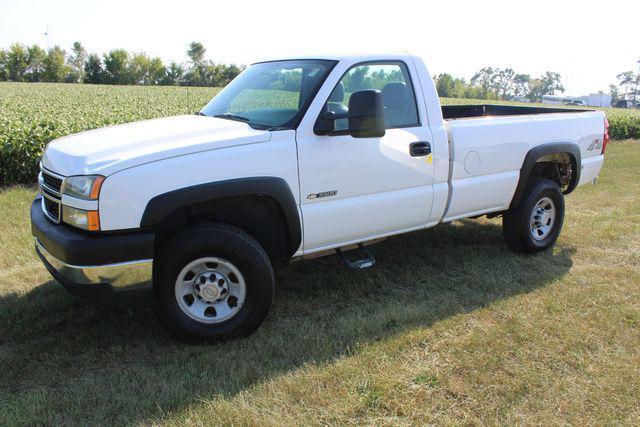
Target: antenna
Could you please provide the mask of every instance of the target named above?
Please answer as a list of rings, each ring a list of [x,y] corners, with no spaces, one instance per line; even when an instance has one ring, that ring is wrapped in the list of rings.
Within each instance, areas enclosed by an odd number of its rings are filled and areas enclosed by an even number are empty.
[[[46,24],[46,30],[44,34],[46,36],[46,40],[47,50],[50,50],[50,28],[49,24]]]

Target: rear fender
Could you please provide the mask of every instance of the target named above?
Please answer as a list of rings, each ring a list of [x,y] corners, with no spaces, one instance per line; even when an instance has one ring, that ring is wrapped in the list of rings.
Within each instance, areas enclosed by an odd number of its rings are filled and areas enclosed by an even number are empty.
[[[580,149],[577,144],[568,142],[554,142],[540,145],[533,148],[527,153],[520,171],[520,177],[510,207],[511,208],[518,205],[523,195],[537,161],[545,156],[558,153],[568,153],[571,159],[573,174],[568,186],[564,193],[567,194],[573,191],[577,185],[580,178],[581,158]]]

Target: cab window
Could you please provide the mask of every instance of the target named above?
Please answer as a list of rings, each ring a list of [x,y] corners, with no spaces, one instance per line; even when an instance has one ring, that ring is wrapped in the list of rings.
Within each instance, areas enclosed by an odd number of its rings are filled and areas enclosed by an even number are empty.
[[[341,118],[335,121],[335,130],[346,130],[348,126],[347,119],[349,100],[352,93],[362,90],[371,89],[381,90],[384,108],[385,124],[386,129],[395,128],[419,126],[415,96],[407,68],[403,62],[386,62],[384,63],[369,63],[357,65],[348,70],[333,90],[326,104],[325,111],[331,111]]]

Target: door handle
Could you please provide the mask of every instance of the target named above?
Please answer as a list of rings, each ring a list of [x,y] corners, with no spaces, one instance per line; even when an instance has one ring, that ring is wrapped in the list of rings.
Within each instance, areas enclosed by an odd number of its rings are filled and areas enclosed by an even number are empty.
[[[426,156],[431,154],[431,146],[429,142],[424,142],[420,141],[416,142],[410,144],[410,155],[413,157],[419,157]]]

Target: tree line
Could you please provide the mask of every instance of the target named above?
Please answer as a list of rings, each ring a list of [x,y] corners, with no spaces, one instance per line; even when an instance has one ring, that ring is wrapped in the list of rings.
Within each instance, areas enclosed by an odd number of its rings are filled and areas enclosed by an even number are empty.
[[[632,71],[626,71],[617,75],[618,84],[611,84],[609,88],[613,106],[630,107],[639,108],[632,104],[640,102],[640,72],[636,74]]]
[[[177,85],[200,86],[223,86],[227,84],[241,72],[243,67],[232,64],[217,64],[205,58],[206,49],[201,42],[192,42],[187,49],[188,63],[182,64],[173,61],[166,66],[159,57],[151,57],[144,53],[132,53],[122,49],[115,49],[101,55],[89,53],[80,42],[75,42],[69,53],[58,46],[45,50],[37,45],[27,46],[16,42],[7,49],[0,49],[0,81],[31,82],[54,82],[133,85]]]
[[[165,65],[160,57],[149,57],[146,53],[132,53],[122,49],[114,49],[101,55],[89,53],[80,42],[75,42],[69,53],[58,46],[45,50],[37,45],[27,46],[16,42],[7,49],[0,49],[0,81],[33,82],[56,82],[131,85],[158,85],[225,86],[242,71],[243,67],[232,64],[217,64],[205,58],[206,50],[201,42],[191,42],[186,52],[189,60],[184,64],[173,61]],[[434,76],[439,95],[443,97],[486,99],[512,99],[516,97],[525,97],[533,101],[539,101],[543,95],[563,91],[560,74],[549,71],[535,79],[529,75],[516,73],[513,69],[485,67],[473,75],[469,82],[446,73]],[[360,80],[375,79],[381,76],[353,75],[352,79],[355,88]]]
[[[456,98],[491,99],[511,100],[517,97],[526,98],[533,102],[540,101],[544,95],[554,95],[556,91],[561,92],[565,90],[561,82],[561,74],[549,70],[537,78],[533,78],[528,74],[517,73],[511,68],[504,69],[489,67],[485,67],[475,73],[469,83],[463,78],[456,78],[449,74],[445,73],[434,76],[439,96]]]

